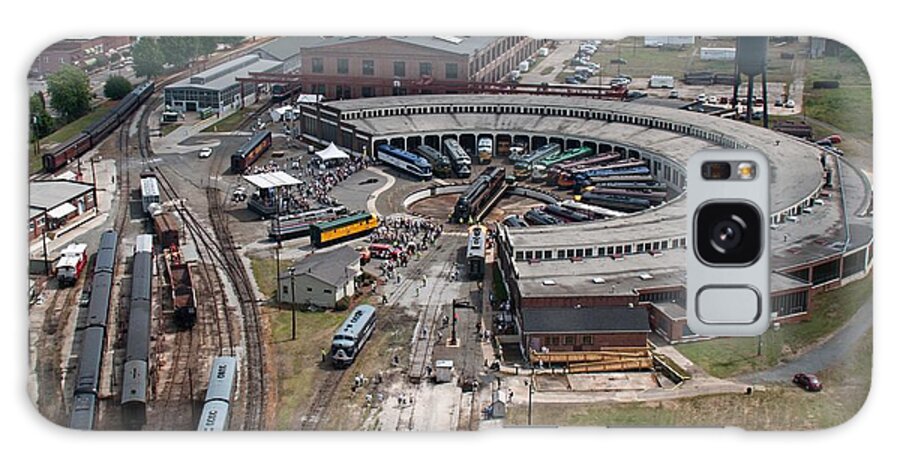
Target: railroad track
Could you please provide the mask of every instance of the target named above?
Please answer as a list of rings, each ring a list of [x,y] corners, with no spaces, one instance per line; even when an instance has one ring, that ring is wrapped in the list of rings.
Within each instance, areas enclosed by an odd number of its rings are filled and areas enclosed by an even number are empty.
[[[198,245],[198,254],[205,247],[204,262],[209,265],[213,259],[225,273],[238,297],[238,303],[241,309],[245,344],[245,357],[247,361],[247,388],[244,424],[244,429],[257,430],[264,428],[265,395],[266,389],[264,354],[265,347],[262,340],[258,306],[252,285],[231,237],[227,229],[227,218],[222,210],[217,188],[207,187],[207,196],[209,203],[209,217],[214,229],[214,237],[194,214],[180,203],[180,197],[163,170],[157,167],[155,170],[163,190],[173,202],[187,229]],[[216,326],[221,341],[228,340],[227,348],[231,355],[235,354],[232,325],[225,308],[224,287],[220,280],[218,287],[222,296],[222,308],[225,320],[224,329],[226,336],[222,336],[221,314],[215,311],[217,321]],[[146,121],[150,111],[156,104],[148,104],[140,125],[140,148],[143,159],[149,159],[152,154],[149,144],[149,137]],[[216,288],[206,269],[202,272],[209,288]],[[220,349],[224,352],[226,345],[220,342]]]
[[[325,377],[320,382],[314,393],[312,402],[307,412],[302,419],[300,425],[300,430],[308,431],[311,430],[318,430],[326,411],[330,406],[337,393],[338,387],[347,372],[347,369],[340,370],[334,369],[327,372]]]
[[[236,356],[232,320],[228,317],[224,283],[210,269],[215,269],[226,264],[223,258],[224,251],[196,216],[180,202],[180,198],[167,176],[160,167],[156,169],[162,192],[166,194],[172,201],[175,210],[181,218],[186,230],[196,245],[198,255],[202,269],[199,273],[210,297],[202,302],[207,310],[198,314],[198,320],[207,318],[212,314],[220,355]]]
[[[265,426],[266,387],[265,362],[265,345],[262,339],[262,329],[259,314],[259,308],[254,289],[249,276],[228,228],[228,219],[222,207],[218,188],[210,186],[206,188],[210,219],[216,238],[222,249],[225,268],[231,279],[232,285],[237,294],[243,319],[245,347],[245,356],[248,361],[247,398],[244,427],[251,430],[259,430]]]

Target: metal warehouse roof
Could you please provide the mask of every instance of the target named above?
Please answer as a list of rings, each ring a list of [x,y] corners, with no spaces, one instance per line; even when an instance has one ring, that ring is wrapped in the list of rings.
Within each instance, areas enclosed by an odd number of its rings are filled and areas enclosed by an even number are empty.
[[[282,70],[283,63],[279,61],[263,59],[256,55],[249,55],[231,61],[181,80],[165,87],[166,90],[187,89],[194,89],[220,91],[237,84],[236,77],[249,77],[250,72],[274,72]]]
[[[93,190],[93,185],[79,182],[60,180],[52,180],[50,181],[41,181],[31,182],[29,190],[30,191],[29,206],[33,208],[47,209],[51,209],[63,203],[71,200]]]
[[[359,42],[378,39],[383,37],[390,40],[456,54],[470,55],[490,44],[498,38],[498,36],[386,36],[344,36],[323,38],[320,42],[308,45],[302,48],[314,48],[325,47],[333,45]]]
[[[625,307],[592,307],[590,308],[551,308],[527,309],[522,311],[523,333],[610,333],[633,332],[650,332],[648,312],[644,307],[629,308]]]
[[[272,172],[244,176],[244,179],[254,186],[260,189],[267,189],[288,186],[298,185],[302,182],[287,173],[282,171]]]
[[[285,61],[291,57],[300,54],[300,48],[314,47],[329,39],[321,36],[293,36],[291,37],[282,37],[266,44],[260,48],[261,51],[279,60]]]

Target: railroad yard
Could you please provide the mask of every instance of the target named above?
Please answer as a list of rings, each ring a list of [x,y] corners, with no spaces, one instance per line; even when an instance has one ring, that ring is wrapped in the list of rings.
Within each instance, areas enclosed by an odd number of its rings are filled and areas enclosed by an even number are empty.
[[[201,108],[176,110],[167,90],[191,74],[185,71],[140,85],[120,104],[103,135],[85,132],[92,148],[56,147],[48,151],[32,183],[68,182],[91,191],[94,212],[32,240],[32,276],[37,288],[30,309],[30,393],[40,413],[58,425],[96,430],[289,430],[470,431],[514,425],[620,424],[625,410],[670,401],[678,405],[717,395],[739,402],[746,393],[796,395],[790,377],[772,380],[764,374],[779,362],[802,362],[845,326],[810,336],[803,346],[783,339],[815,324],[832,299],[855,307],[838,311],[846,324],[859,324],[872,268],[872,187],[864,154],[837,155],[830,140],[803,139],[739,120],[737,105],[731,117],[676,108],[663,90],[631,102],[599,77],[597,96],[503,92],[441,93],[297,101],[290,120],[273,120],[273,110],[308,96],[295,89],[281,96],[268,71],[244,75],[237,82],[258,85],[253,97],[227,116],[198,117]],[[724,340],[695,336],[686,325],[684,287],[686,159],[697,150],[748,146],[766,153],[775,169],[770,224],[773,247],[772,299],[776,325],[760,339],[756,361],[727,371],[705,356]],[[560,80],[575,74],[565,62],[593,41],[547,42],[526,82],[553,64]],[[204,75],[212,82],[216,68],[275,39],[259,39],[212,58]],[[68,244],[85,244],[70,287],[59,278]],[[690,85],[682,98],[689,107],[700,92],[728,94],[730,85]],[[837,385],[836,364],[816,368]],[[181,111],[176,128],[167,128],[166,114]],[[802,108],[802,86],[793,85],[791,98]],[[564,412],[567,404],[586,408],[586,416]]]

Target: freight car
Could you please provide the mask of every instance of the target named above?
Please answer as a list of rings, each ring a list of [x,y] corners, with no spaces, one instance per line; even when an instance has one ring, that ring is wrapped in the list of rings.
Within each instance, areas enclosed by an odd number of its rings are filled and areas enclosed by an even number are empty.
[[[375,328],[376,316],[376,309],[369,305],[361,305],[354,308],[349,316],[334,334],[330,353],[333,366],[337,368],[344,368],[351,365],[370,337]]]
[[[133,263],[130,303],[121,399],[123,422],[125,427],[133,430],[140,429],[146,422],[147,393],[149,369],[149,348],[152,298],[153,254],[153,235],[138,235],[136,242]]]
[[[506,173],[504,168],[497,166],[488,169],[475,180],[459,198],[456,203],[451,217],[451,221],[456,222],[471,221],[478,218],[478,215],[482,213],[489,203],[505,185],[504,181]]]
[[[98,145],[103,139],[124,122],[151,96],[155,88],[153,81],[146,81],[136,87],[109,112],[104,117],[90,125],[82,131],[67,141],[57,146],[51,151],[43,155],[42,160],[44,170],[49,173],[54,172]]]
[[[153,217],[154,229],[156,233],[158,242],[162,248],[166,249],[178,246],[180,242],[179,235],[180,231],[178,221],[174,214],[170,212],[164,212]]]
[[[76,429],[89,430],[93,428],[96,411],[98,389],[110,302],[118,242],[118,237],[115,231],[110,230],[102,233],[94,266],[91,287],[91,296],[87,312],[87,323],[82,332],[82,341],[79,353],[77,371],[69,425]]]
[[[236,358],[223,356],[214,358],[211,369],[203,408],[198,425],[197,431],[222,431],[227,430],[230,417],[230,409],[237,372],[237,363]]]
[[[316,247],[324,247],[336,243],[365,235],[369,233],[379,226],[379,218],[372,213],[362,212],[332,221],[317,223],[310,226],[310,236],[312,245]]]
[[[271,147],[272,143],[272,135],[271,131],[265,130],[256,133],[235,152],[231,158],[231,172],[234,174],[241,174],[249,167],[258,160],[261,155]]]

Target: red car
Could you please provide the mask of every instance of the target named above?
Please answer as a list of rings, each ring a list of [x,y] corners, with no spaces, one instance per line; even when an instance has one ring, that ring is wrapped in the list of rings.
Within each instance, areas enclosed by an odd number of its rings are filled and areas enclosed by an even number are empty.
[[[799,386],[805,390],[811,392],[817,392],[822,389],[822,385],[818,378],[813,374],[801,373],[797,373],[793,378],[793,383]]]

